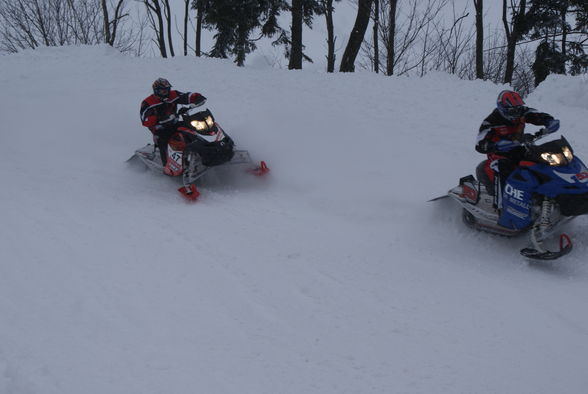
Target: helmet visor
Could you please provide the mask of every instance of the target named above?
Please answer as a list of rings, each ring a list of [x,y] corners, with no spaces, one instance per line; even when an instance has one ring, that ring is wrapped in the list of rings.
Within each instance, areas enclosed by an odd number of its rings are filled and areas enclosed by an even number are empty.
[[[525,112],[525,107],[523,106],[515,106],[511,107],[501,108],[502,109],[502,113],[507,117],[511,119],[514,119],[519,118],[523,116]]]
[[[156,87],[154,90],[155,95],[156,95],[160,97],[168,97],[170,92],[170,87]]]

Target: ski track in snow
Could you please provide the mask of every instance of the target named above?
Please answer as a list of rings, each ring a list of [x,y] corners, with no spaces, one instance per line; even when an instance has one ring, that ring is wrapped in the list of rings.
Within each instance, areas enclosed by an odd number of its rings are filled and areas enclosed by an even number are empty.
[[[492,108],[496,94],[506,87],[434,73],[422,79],[237,68],[228,61],[186,58],[168,60],[128,58],[106,47],[69,47],[29,51],[0,58],[2,136],[0,258],[0,394],[211,393],[583,393],[588,385],[588,317],[585,306],[588,293],[588,220],[581,217],[567,227],[576,247],[572,254],[553,264],[530,264],[517,254],[526,239],[507,239],[470,231],[462,223],[457,205],[447,200],[426,204],[426,200],[444,193],[484,158],[473,150],[478,126]],[[149,141],[148,131],[140,126],[138,108],[153,79],[165,75],[178,90],[202,92],[221,126],[256,159],[266,159],[272,171],[266,179],[251,177],[238,168],[222,169],[206,175],[199,186],[202,196],[196,204],[185,203],[175,191],[179,182],[124,163],[134,150]],[[582,77],[551,77],[527,99],[529,105],[557,116],[577,155],[588,161],[585,120],[588,116],[588,85]]]

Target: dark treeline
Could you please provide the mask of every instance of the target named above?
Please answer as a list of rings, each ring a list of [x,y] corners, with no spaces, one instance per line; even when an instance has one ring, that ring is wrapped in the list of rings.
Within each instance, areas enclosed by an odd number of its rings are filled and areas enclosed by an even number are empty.
[[[304,31],[319,20],[326,25],[325,46],[326,70],[333,73],[337,68],[342,72],[353,72],[357,67],[391,75],[423,75],[430,71],[445,71],[467,79],[487,79],[511,84],[523,92],[528,92],[550,74],[579,74],[588,71],[588,0],[502,0],[501,20],[485,20],[484,0],[474,0],[462,9],[457,8],[453,0],[355,0],[357,14],[353,26],[337,26],[337,31],[348,31],[347,42],[336,44],[334,17],[341,0],[13,0],[3,0],[0,4],[0,51],[6,53],[44,46],[105,43],[126,52],[141,56],[151,47],[162,57],[195,55],[231,59],[239,66],[243,66],[248,55],[256,50],[259,40],[268,38],[274,46],[282,48],[289,69],[302,69],[305,62],[314,62],[305,51]],[[202,48],[202,30],[210,31],[213,36],[212,48]],[[191,43],[188,38],[192,35],[196,38]]]

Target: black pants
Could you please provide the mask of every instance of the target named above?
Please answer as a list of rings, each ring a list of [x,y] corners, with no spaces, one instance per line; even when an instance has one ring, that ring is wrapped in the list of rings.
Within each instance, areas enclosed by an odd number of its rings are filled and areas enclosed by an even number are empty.
[[[507,180],[510,175],[516,168],[517,163],[507,158],[496,160],[494,164],[491,166],[495,174],[494,185],[494,203],[495,207],[501,207],[502,203],[502,194]]]
[[[162,165],[165,166],[167,162],[167,152],[168,148],[169,138],[164,138],[158,137],[157,141],[157,145],[159,149]]]
[[[159,149],[162,162],[162,165],[165,166],[167,162],[167,154],[169,141],[171,137],[177,130],[174,128],[168,128],[162,130],[155,134],[157,138],[157,142],[156,143]]]

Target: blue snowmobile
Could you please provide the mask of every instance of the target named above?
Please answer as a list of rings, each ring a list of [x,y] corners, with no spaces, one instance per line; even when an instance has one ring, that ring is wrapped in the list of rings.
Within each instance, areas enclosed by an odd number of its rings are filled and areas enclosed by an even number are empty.
[[[549,251],[544,242],[566,223],[581,215],[588,214],[588,170],[585,164],[577,157],[565,137],[541,144],[535,142],[544,136],[540,130],[537,134],[525,134],[522,143],[525,150],[525,156],[519,167],[512,172],[502,188],[500,182],[492,183],[484,170],[484,162],[480,163],[476,170],[477,179],[472,175],[461,178],[458,186],[451,189],[445,197],[451,197],[460,203],[463,208],[462,217],[465,224],[474,229],[510,237],[530,232],[530,246],[521,250],[521,254],[528,258],[542,260],[554,260],[569,253],[573,246],[569,236],[561,234],[559,238],[559,251]]]

